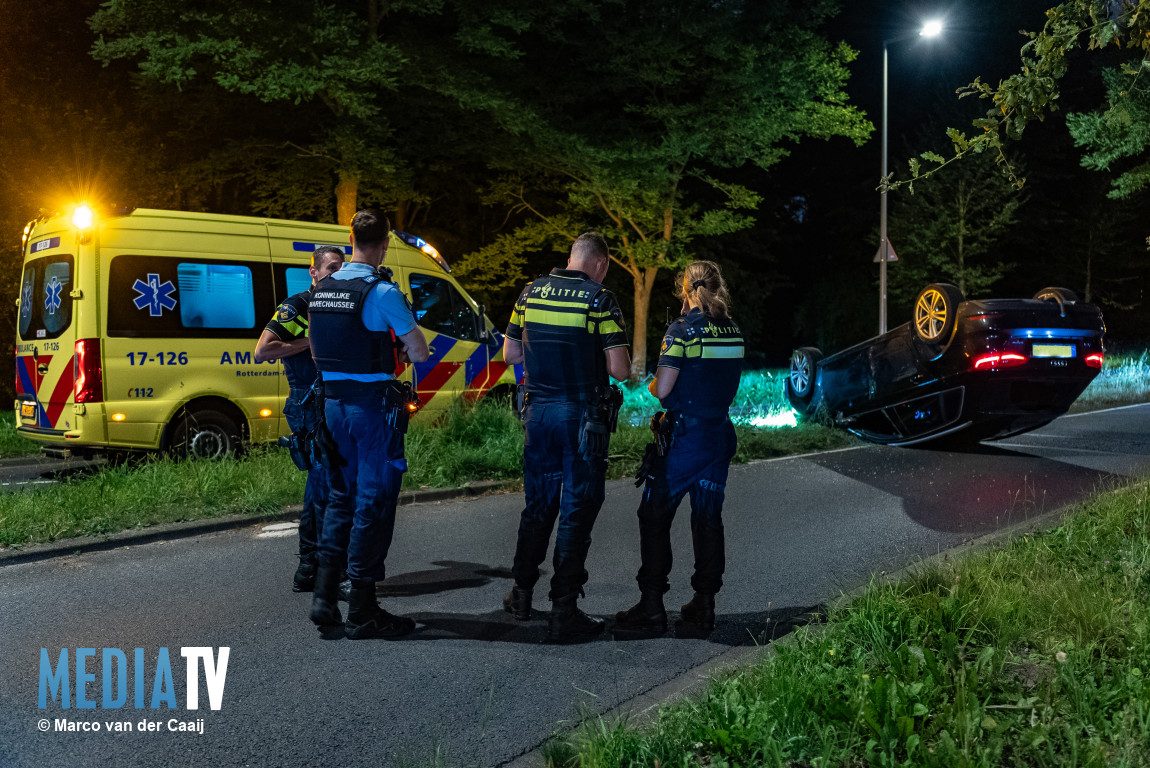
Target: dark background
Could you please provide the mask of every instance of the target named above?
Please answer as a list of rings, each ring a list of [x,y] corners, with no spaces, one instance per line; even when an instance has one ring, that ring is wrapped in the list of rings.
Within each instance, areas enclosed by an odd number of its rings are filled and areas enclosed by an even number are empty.
[[[928,148],[947,154],[946,127],[965,129],[986,107],[975,99],[957,100],[954,91],[977,76],[992,84],[1020,68],[1021,29],[1040,29],[1049,0],[1004,3],[974,0],[930,5],[907,2],[850,1],[823,31],[830,40],[844,40],[859,52],[848,88],[852,101],[866,111],[877,130],[861,149],[844,139],[804,141],[770,171],[743,169],[726,175],[763,195],[754,228],[696,243],[695,256],[720,261],[733,291],[733,314],[747,333],[752,365],[783,366],[794,346],[814,344],[829,352],[871,336],[877,329],[878,265],[872,261],[878,243],[882,43],[918,29],[924,19],[943,15],[947,26],[941,38],[927,42],[914,37],[890,44],[890,171],[906,179],[906,158]],[[307,126],[308,107],[265,104],[203,85],[177,91],[141,82],[129,62],[102,66],[89,56],[93,38],[85,20],[99,7],[96,0],[47,0],[37,4],[0,0],[0,298],[9,309],[0,313],[0,333],[14,339],[14,300],[19,279],[21,229],[30,218],[86,196],[132,207],[174,208],[252,214],[252,174],[189,179],[177,173],[225,142],[281,126],[283,140],[292,140],[292,125]],[[1142,295],[1147,282],[1147,198],[1120,205],[1106,200],[1107,175],[1082,169],[1063,120],[1067,110],[1089,110],[1102,104],[1101,57],[1079,55],[1065,81],[1060,112],[1032,125],[1012,148],[1026,171],[1025,199],[1015,223],[996,245],[996,256],[1012,266],[991,292],[998,296],[1028,296],[1045,285],[1061,285],[1082,293],[1085,286],[1084,239],[1091,236],[1091,216],[1109,215],[1107,259],[1094,265],[1093,291],[1106,316],[1111,351],[1146,345],[1150,314]],[[519,221],[504,210],[480,204],[479,191],[489,172],[477,158],[440,169],[436,199],[416,212],[407,228],[436,245],[449,261],[482,246]],[[672,272],[662,273],[652,304],[650,337],[661,336],[664,308],[678,306],[671,297]],[[476,293],[498,325],[507,317],[517,289]],[[606,278],[630,316],[630,277],[617,267]],[[532,276],[557,264],[555,254],[533,254],[528,259]],[[910,318],[906,301],[892,300],[888,314],[891,328]],[[1,384],[10,395],[11,356],[0,361]],[[892,218],[909,193],[901,189],[891,195]],[[332,221],[333,209],[316,211],[312,219]],[[890,238],[898,250],[901,232],[892,228]]]

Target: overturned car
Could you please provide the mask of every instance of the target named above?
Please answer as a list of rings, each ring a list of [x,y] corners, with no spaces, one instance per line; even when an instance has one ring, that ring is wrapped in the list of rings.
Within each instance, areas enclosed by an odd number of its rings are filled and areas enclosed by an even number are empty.
[[[869,441],[889,445],[909,445],[930,442],[958,444],[1011,436],[1041,427],[1066,412],[1102,368],[1104,323],[1098,307],[1078,301],[1074,293],[1064,288],[1043,288],[1030,299],[965,300],[958,287],[938,282],[925,287],[916,299],[912,322],[824,358],[818,348],[804,347],[794,351],[785,387],[790,404],[801,415],[834,423]]]

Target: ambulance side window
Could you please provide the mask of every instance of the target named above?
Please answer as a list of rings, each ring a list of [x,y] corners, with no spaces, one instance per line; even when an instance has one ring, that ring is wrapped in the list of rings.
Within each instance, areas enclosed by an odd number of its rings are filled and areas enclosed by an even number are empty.
[[[55,255],[29,261],[25,265],[21,285],[18,327],[20,337],[26,340],[51,339],[60,336],[70,325],[72,312],[73,258],[68,255]]]
[[[256,337],[274,310],[271,268],[268,263],[150,256],[121,255],[113,258],[109,268],[108,335],[141,338],[233,338]]]
[[[468,341],[478,341],[475,315],[470,306],[453,285],[444,279],[418,273],[409,273],[409,283],[411,290],[412,306],[420,326],[427,330]]]

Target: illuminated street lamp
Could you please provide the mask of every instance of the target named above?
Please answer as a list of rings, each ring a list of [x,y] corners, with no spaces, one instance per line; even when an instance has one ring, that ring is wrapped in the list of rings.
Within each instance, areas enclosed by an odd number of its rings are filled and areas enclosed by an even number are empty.
[[[887,225],[887,189],[886,180],[888,172],[887,166],[888,150],[888,47],[890,43],[908,39],[911,35],[883,41],[883,95],[882,118],[882,162],[880,190],[880,244],[875,259],[880,265],[879,335],[887,332],[887,262],[898,260],[888,238]],[[918,34],[919,37],[930,38],[940,35],[942,31],[942,21],[933,20],[925,23]]]

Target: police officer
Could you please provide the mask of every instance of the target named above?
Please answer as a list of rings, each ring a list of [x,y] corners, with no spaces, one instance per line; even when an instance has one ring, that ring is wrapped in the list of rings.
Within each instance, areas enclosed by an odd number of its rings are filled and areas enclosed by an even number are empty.
[[[385,578],[385,560],[393,535],[396,505],[406,462],[404,455],[405,407],[394,375],[401,361],[424,362],[429,356],[428,345],[400,288],[376,272],[387,254],[390,226],[387,216],[376,210],[362,210],[353,217],[351,228],[352,261],[316,286],[310,306],[310,337],[313,355],[322,378],[325,401],[325,421],[334,451],[330,451],[330,493],[320,545],[320,562],[310,616],[319,627],[343,625],[348,638],[397,637],[414,630],[414,621],[384,611],[376,602],[375,583]],[[341,561],[346,550],[350,589],[347,621],[343,622],[337,603]]]
[[[648,387],[667,411],[660,426],[671,441],[664,459],[649,473],[639,510],[641,566],[637,578],[641,592],[639,604],[617,614],[613,633],[621,637],[661,634],[667,630],[667,617],[663,602],[672,565],[670,530],[675,511],[685,495],[690,494],[692,535],[695,558],[693,599],[682,607],[677,632],[680,637],[707,637],[715,625],[715,594],[720,590],[725,567],[724,532],[721,514],[729,465],[736,448],[736,434],[727,414],[738,388],[743,361],[743,338],[737,325],[729,317],[730,296],[717,264],[699,260],[687,266],[677,280],[676,294],[683,298],[683,314],[670,324],[663,340],[656,376]]]
[[[546,638],[551,642],[576,642],[592,638],[604,629],[603,620],[591,618],[578,609],[577,600],[588,577],[584,567],[595,519],[603,502],[608,434],[601,423],[590,420],[610,386],[608,375],[625,380],[631,368],[625,328],[616,298],[601,285],[609,265],[609,252],[603,237],[591,231],[575,239],[566,269],[556,269],[528,285],[516,303],[503,343],[506,362],[525,365],[525,402],[521,407],[525,423],[524,486],[526,505],[522,512],[513,567],[514,587],[504,600],[504,608],[520,621],[531,617],[532,591],[539,577],[539,565],[544,561],[551,533],[558,519],[549,597],[553,603]]]
[[[289,392],[283,411],[292,432],[298,434],[313,430],[319,417],[316,407],[305,408],[301,403],[317,379],[317,370],[312,357],[308,337],[308,308],[315,285],[343,266],[344,251],[336,246],[322,246],[314,251],[309,269],[312,280],[311,288],[284,299],[265,328],[254,351],[254,360],[259,363],[281,359],[289,386]],[[308,471],[299,523],[299,563],[293,579],[293,592],[312,592],[316,580],[318,543],[328,496],[327,470],[315,463]]]

